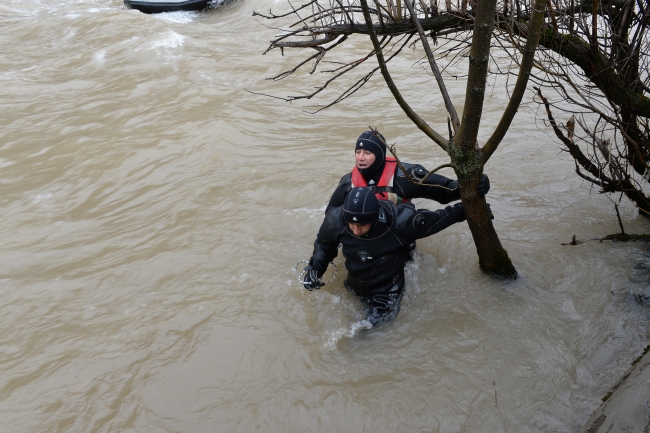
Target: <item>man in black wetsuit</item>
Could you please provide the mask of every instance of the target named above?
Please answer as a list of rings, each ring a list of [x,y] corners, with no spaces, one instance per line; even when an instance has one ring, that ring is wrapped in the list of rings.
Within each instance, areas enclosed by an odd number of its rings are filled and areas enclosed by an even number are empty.
[[[435,173],[428,176],[423,185],[416,185],[410,182],[405,173],[398,167],[394,157],[387,157],[384,137],[376,131],[366,131],[356,140],[355,155],[355,166],[352,172],[344,175],[333,194],[326,209],[326,214],[333,208],[343,205],[346,196],[353,187],[369,187],[376,193],[379,200],[391,200],[396,204],[400,204],[413,198],[424,198],[433,200],[442,204],[446,204],[460,199],[460,191],[456,181]],[[413,180],[420,181],[429,171],[418,164],[401,163]],[[489,178],[484,174],[479,182],[478,189],[479,194],[484,195],[490,190]]]
[[[432,235],[454,224],[466,220],[461,202],[436,211],[421,209],[417,210],[409,203],[396,206],[392,201],[378,200],[370,188],[353,188],[346,197],[344,206],[332,209],[327,215],[319,230],[314,246],[314,252],[305,270],[304,285],[307,290],[319,289],[323,284],[320,279],[325,272],[330,262],[337,256],[339,243],[341,243],[348,275],[345,285],[365,303],[367,319],[373,326],[383,321],[390,321],[398,314],[404,288],[404,268],[409,256],[409,245],[418,239]]]

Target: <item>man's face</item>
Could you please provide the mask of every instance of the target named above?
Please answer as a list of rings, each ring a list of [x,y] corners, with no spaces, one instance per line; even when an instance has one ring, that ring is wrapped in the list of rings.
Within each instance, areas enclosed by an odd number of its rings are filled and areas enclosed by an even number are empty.
[[[363,224],[353,223],[348,223],[349,227],[349,228],[354,234],[356,236],[360,237],[366,234],[371,229],[372,225],[372,223]]]
[[[370,167],[375,161],[376,157],[373,153],[367,150],[361,149],[357,149],[355,153],[355,161],[357,169],[362,169]]]

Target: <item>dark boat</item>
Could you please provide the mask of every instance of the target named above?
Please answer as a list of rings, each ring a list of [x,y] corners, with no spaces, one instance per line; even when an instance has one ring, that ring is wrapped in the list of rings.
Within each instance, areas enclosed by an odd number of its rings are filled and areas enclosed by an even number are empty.
[[[199,11],[208,8],[211,0],[124,0],[125,6],[130,9],[135,9],[148,14],[177,11]]]

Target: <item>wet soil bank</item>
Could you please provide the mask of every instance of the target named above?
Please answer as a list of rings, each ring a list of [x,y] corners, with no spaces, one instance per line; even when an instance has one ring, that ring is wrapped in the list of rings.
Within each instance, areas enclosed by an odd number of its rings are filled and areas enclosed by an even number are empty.
[[[578,433],[630,432],[649,433],[650,431],[650,344],[641,356],[635,360],[630,370],[612,390],[603,398],[603,402],[597,410],[593,413]]]

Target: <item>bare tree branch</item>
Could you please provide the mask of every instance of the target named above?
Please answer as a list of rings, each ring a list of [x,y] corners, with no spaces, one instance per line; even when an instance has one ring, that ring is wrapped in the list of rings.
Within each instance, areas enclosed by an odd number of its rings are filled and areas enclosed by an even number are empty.
[[[460,122],[456,111],[447,91],[445,84],[427,40],[422,27],[413,7],[410,3],[410,0],[405,0],[405,3],[416,27],[425,51],[432,71],[435,77],[444,100],[446,109],[450,115],[453,128],[455,134],[460,126]]]
[[[380,69],[385,81],[393,96],[407,116],[412,120],[414,124],[442,148],[446,151],[448,143],[442,136],[435,131],[422,119],[417,115],[403,98],[393,81],[387,68],[384,60],[382,51],[371,19],[366,0],[360,0],[361,2],[370,38],[372,42],[379,65]]]
[[[497,148],[505,135],[521,103],[530,75],[533,64],[536,49],[539,39],[540,31],[544,16],[544,12],[543,8],[546,0],[536,0],[529,24],[529,31],[525,46],[517,80],[511,97],[498,125],[493,133],[481,150],[481,160],[485,164]]]

